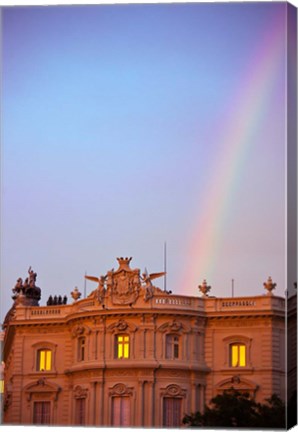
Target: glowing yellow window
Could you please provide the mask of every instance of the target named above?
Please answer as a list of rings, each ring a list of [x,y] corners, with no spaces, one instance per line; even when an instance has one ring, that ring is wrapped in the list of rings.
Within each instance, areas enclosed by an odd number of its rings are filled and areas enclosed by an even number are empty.
[[[52,366],[52,354],[51,350],[43,350],[43,349],[38,351],[37,365],[37,369],[40,371],[47,371],[51,370]]]
[[[246,346],[243,344],[231,344],[230,347],[230,363],[232,367],[245,367],[246,365]]]
[[[116,357],[120,359],[121,358],[129,358],[129,336],[127,335],[117,335],[116,338]]]
[[[2,378],[0,381],[0,394],[4,393],[4,381]]]

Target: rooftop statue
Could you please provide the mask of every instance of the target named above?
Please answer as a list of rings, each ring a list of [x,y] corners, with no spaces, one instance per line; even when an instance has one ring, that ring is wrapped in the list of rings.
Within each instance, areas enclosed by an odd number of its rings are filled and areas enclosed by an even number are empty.
[[[202,284],[198,286],[199,290],[202,292],[203,296],[204,297],[208,297],[208,292],[209,292],[211,288],[212,287],[207,285],[207,281],[204,279]]]
[[[113,304],[130,305],[134,304],[140,294],[141,290],[145,290],[144,299],[146,301],[153,297],[156,287],[153,286],[151,281],[154,279],[165,275],[165,272],[149,274],[146,269],[141,277],[139,269],[131,269],[130,264],[131,258],[126,257],[126,258],[121,257],[117,259],[119,266],[117,270],[112,269],[104,276],[97,277],[93,276],[85,276],[85,278],[98,283],[97,289],[90,294],[89,297],[96,298],[101,303],[103,303],[106,296],[109,296],[112,300]]]
[[[16,304],[21,304],[31,306],[39,306],[39,301],[41,297],[41,292],[40,288],[36,286],[35,281],[36,283],[37,273],[34,272],[30,266],[28,270],[29,277],[25,278],[24,284],[22,278],[18,278],[16,283],[13,289],[12,288],[13,294],[12,298]]]
[[[264,282],[263,284],[264,288],[268,291],[267,294],[268,295],[273,295],[272,291],[276,288],[276,283],[273,283],[272,279],[269,275],[267,282]]]
[[[147,301],[151,298],[153,297],[155,288],[152,283],[152,280],[163,276],[167,273],[165,272],[163,272],[148,274],[146,267],[145,270],[141,277],[142,280],[144,284],[145,291],[144,300]]]
[[[103,303],[105,295],[106,290],[105,287],[105,281],[107,278],[107,276],[93,277],[95,276],[85,276],[86,279],[93,281],[98,282],[98,286],[96,290],[91,293],[88,297],[95,298],[100,302],[98,303]]]

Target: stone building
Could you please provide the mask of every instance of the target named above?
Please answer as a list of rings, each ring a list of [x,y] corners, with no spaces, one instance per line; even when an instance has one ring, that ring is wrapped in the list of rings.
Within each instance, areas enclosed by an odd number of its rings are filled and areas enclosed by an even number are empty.
[[[266,289],[263,295],[250,297],[215,298],[208,295],[209,288],[205,280],[200,287],[201,294],[196,297],[172,294],[155,287],[152,281],[164,273],[146,274],[130,267],[130,258],[118,258],[119,268],[99,277],[86,277],[99,285],[87,298],[81,299],[77,288],[72,293],[73,304],[66,304],[66,298],[50,298],[46,306],[39,306],[40,289],[35,286],[36,275],[32,270],[24,284],[21,278],[14,289],[14,303],[5,320],[4,358],[5,366],[4,424],[34,424],[151,427],[179,427],[184,414],[204,409],[204,405],[215,395],[231,388],[247,391],[260,402],[274,393],[285,398],[285,299],[272,295],[274,285],[270,279],[264,285]]]

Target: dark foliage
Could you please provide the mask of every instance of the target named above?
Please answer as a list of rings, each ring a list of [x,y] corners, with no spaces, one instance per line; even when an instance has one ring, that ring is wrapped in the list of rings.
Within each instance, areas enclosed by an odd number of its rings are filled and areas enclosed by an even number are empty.
[[[263,404],[257,403],[246,393],[241,393],[235,390],[215,396],[210,402],[210,407],[205,407],[204,415],[199,412],[189,415],[185,415],[182,422],[190,427],[210,426],[209,427],[264,428],[285,428],[285,406],[281,399],[275,394]]]
[[[287,409],[288,420],[287,424],[287,428],[290,428],[296,425],[297,423],[297,391],[294,391],[289,399]]]

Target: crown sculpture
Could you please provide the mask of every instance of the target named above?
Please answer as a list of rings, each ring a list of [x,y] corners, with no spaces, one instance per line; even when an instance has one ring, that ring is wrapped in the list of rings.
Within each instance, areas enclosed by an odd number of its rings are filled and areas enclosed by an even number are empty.
[[[166,273],[164,272],[148,274],[146,269],[141,275],[139,269],[131,269],[130,264],[132,257],[128,258],[121,257],[117,259],[119,266],[117,270],[113,269],[107,272],[107,274],[99,277],[89,276],[86,275],[85,278],[98,283],[98,287],[88,296],[97,299],[99,303],[103,304],[106,297],[110,297],[114,305],[130,305],[134,304],[142,292],[144,293],[144,299],[146,302],[153,297],[154,293],[161,290],[152,284],[152,280],[165,275]]]

